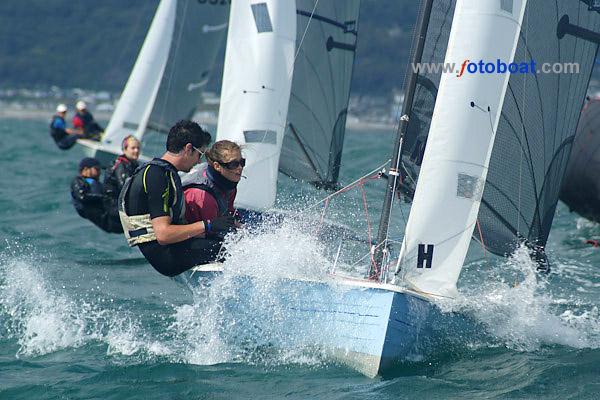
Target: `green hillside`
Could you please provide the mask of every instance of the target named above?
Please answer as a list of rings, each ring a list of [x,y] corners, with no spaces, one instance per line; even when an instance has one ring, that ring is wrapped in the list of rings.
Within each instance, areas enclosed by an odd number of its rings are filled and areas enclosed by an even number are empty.
[[[0,8],[0,87],[25,87],[57,85],[63,87],[76,87],[117,91],[121,90],[129,74],[157,6],[159,0],[74,0],[1,0]],[[363,0],[361,4],[360,29],[353,87],[353,93],[387,95],[391,89],[402,85],[418,0]],[[213,82],[211,89],[219,91],[220,82]]]

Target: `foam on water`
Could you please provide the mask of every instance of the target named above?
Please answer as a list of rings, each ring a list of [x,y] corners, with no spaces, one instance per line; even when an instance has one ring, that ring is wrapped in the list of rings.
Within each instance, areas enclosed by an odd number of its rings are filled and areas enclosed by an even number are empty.
[[[46,274],[43,264],[36,263],[32,258],[22,257],[2,256],[0,264],[0,315],[4,315],[7,321],[4,327],[6,336],[15,339],[19,346],[17,357],[41,355],[68,348],[76,348],[94,342],[104,342],[107,346],[107,354],[127,356],[142,352],[152,355],[161,355],[168,354],[167,349],[154,339],[148,338],[136,317],[129,311],[102,308],[100,300],[93,301],[74,295],[72,287],[64,285],[57,287]]]
[[[277,305],[277,279],[288,277],[302,278],[320,276],[329,263],[323,255],[318,241],[302,231],[302,227],[285,224],[276,229],[266,229],[257,236],[241,233],[227,242],[230,255],[226,264],[227,273],[215,280],[209,288],[200,289],[193,293],[193,304],[175,305],[165,304],[163,308],[150,314],[132,309],[120,299],[107,298],[100,287],[94,293],[78,290],[77,271],[73,271],[68,286],[61,282],[58,273],[63,267],[52,264],[53,260],[39,261],[40,256],[30,249],[28,255],[0,254],[0,320],[4,322],[0,335],[18,342],[17,357],[33,357],[67,349],[99,344],[106,346],[106,354],[118,362],[136,363],[155,359],[203,365],[230,362],[240,362],[270,366],[293,364],[314,365],[322,362],[319,352],[300,347],[292,350],[271,346],[276,341],[285,340],[286,330],[278,323],[283,307]],[[251,304],[240,314],[230,314],[223,306],[226,301],[236,301],[240,297],[233,279],[241,274],[256,277],[257,288]],[[253,311],[258,309],[264,311],[272,319],[262,322]],[[165,279],[165,285],[173,285]],[[246,330],[242,325],[251,327]]]
[[[186,362],[198,363],[232,361],[241,361],[269,366],[291,364],[313,365],[323,363],[321,351],[295,342],[293,346],[280,345],[288,341],[289,331],[284,321],[288,312],[286,304],[282,304],[280,280],[289,278],[298,279],[322,279],[332,263],[324,255],[323,245],[311,234],[312,230],[310,226],[295,220],[274,225],[267,223],[251,234],[243,231],[227,238],[226,245],[228,255],[224,264],[224,273],[213,280],[209,286],[194,290],[194,306],[185,305],[178,307],[175,314],[176,323],[171,326],[181,337],[185,337],[189,344],[186,352]],[[251,280],[253,289],[251,294],[240,292],[240,277]],[[226,304],[235,304],[235,312]],[[310,327],[311,321],[306,321],[306,327]],[[288,297],[295,294],[287,292]]]
[[[134,362],[160,358],[168,361],[204,365],[233,362],[270,366],[297,364],[308,366],[320,366],[331,360],[324,350],[301,340],[292,343],[286,321],[287,306],[281,303],[280,282],[289,278],[300,280],[324,280],[332,265],[326,246],[315,234],[312,223],[291,220],[277,225],[266,224],[250,235],[243,231],[228,238],[226,244],[228,255],[224,265],[225,272],[206,286],[195,289],[191,304],[167,305],[158,312],[162,317],[144,315],[125,306],[116,307],[101,291],[89,297],[55,280],[49,268],[35,258],[11,255],[0,256],[0,318],[7,321],[0,332],[18,343],[17,357],[34,356],[96,343],[105,344],[107,356]],[[518,351],[534,351],[549,344],[580,348],[600,348],[600,314],[597,306],[581,300],[574,290],[569,297],[552,291],[552,283],[540,278],[525,250],[521,249],[514,256],[491,269],[476,265],[468,266],[463,274],[460,297],[452,301],[440,303],[444,310],[458,312],[472,317],[485,331],[485,335],[463,338],[463,345],[481,347],[503,346]],[[304,336],[334,334],[316,330],[324,328],[323,321],[305,320],[301,329]],[[577,273],[568,274],[569,266],[560,266],[557,270],[562,279],[570,279],[568,287],[578,287]],[[240,292],[239,277],[251,278],[253,290],[250,295]],[[235,312],[227,304],[236,304]]]
[[[445,309],[470,315],[485,328],[492,341],[478,344],[484,346],[499,344],[518,351],[534,351],[545,345],[561,345],[576,348],[600,348],[600,320],[596,306],[586,310],[584,305],[571,301],[567,303],[552,291],[552,282],[536,273],[536,265],[531,259],[525,248],[521,248],[509,259],[502,261],[485,276],[475,271],[473,266],[468,267],[463,273],[476,275],[474,279],[468,280],[460,289],[461,295],[456,300],[440,303]]]

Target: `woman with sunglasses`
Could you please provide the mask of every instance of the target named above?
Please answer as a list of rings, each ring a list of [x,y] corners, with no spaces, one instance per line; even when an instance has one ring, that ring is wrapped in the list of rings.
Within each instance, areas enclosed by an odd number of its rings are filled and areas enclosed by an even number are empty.
[[[226,219],[216,219],[219,217],[234,216],[235,212],[233,205],[237,191],[236,187],[242,176],[242,172],[245,165],[245,160],[242,156],[240,146],[233,142],[226,140],[215,142],[206,154],[207,164],[205,168],[201,168],[183,179],[186,207],[186,218],[189,222],[204,221],[208,229],[207,237],[218,238],[223,238],[226,233],[234,229],[238,224],[234,226],[221,226]]]

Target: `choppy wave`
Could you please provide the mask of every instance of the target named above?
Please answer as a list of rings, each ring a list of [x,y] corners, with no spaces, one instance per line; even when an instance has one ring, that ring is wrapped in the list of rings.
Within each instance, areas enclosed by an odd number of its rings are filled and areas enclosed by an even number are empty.
[[[48,268],[34,256],[2,255],[0,265],[0,315],[6,322],[1,334],[18,342],[17,357],[30,357],[91,344],[105,345],[107,357],[126,357],[132,362],[161,359],[171,362],[204,365],[233,362],[271,366],[294,364],[321,366],[329,362],[324,350],[297,343],[293,346],[277,346],[288,341],[288,332],[282,323],[285,305],[279,304],[278,281],[285,278],[302,279],[320,277],[324,279],[332,264],[323,245],[311,230],[295,221],[275,226],[267,227],[250,235],[243,232],[228,239],[225,273],[208,286],[194,290],[189,304],[166,304],[158,312],[161,316],[141,314],[119,301],[99,292],[92,296],[83,295],[52,276]],[[579,298],[577,289],[570,289],[569,295],[552,289],[552,277],[541,280],[528,256],[523,249],[510,259],[489,265],[484,262],[466,267],[460,298],[441,304],[442,309],[470,316],[483,330],[482,334],[461,336],[461,347],[492,348],[503,346],[515,351],[531,352],[546,346],[565,346],[576,349],[600,347],[600,317],[597,305]],[[248,276],[254,280],[256,289],[251,299],[240,297],[235,277]],[[562,266],[558,268],[562,284],[572,288],[580,287],[579,275]],[[241,303],[236,314],[223,305],[231,301]],[[447,338],[455,343],[457,338]]]
[[[467,283],[462,286],[460,298],[441,304],[445,309],[470,315],[485,328],[487,342],[479,342],[479,345],[488,346],[501,345],[517,351],[534,351],[543,346],[561,345],[578,349],[600,347],[600,316],[596,305],[578,301],[571,295],[568,299],[564,299],[560,289],[552,286],[558,284],[573,288],[578,288],[578,282],[564,275],[557,279],[552,279],[552,274],[548,277],[538,274],[534,263],[525,248],[521,248],[509,259],[498,261],[490,265],[483,262],[467,268],[463,273],[475,275],[473,279],[466,279]]]
[[[320,365],[324,362],[318,350],[304,348],[290,349],[271,346],[274,340],[282,340],[286,334],[282,327],[262,325],[259,337],[256,323],[240,337],[240,331],[230,329],[245,316],[228,313],[220,305],[237,296],[232,278],[242,273],[261,277],[254,306],[268,308],[271,316],[275,316],[271,301],[276,298],[275,280],[285,276],[292,277],[311,276],[326,264],[317,241],[311,240],[308,235],[293,235],[291,226],[285,225],[274,232],[263,232],[261,238],[275,241],[269,249],[280,252],[265,260],[266,247],[261,255],[247,250],[258,247],[258,238],[246,234],[231,240],[228,274],[215,281],[208,290],[198,290],[193,294],[191,304],[169,304],[168,299],[159,311],[162,315],[151,315],[157,310],[148,310],[148,314],[140,314],[121,299],[112,298],[101,291],[89,295],[76,290],[77,279],[74,275],[68,284],[53,276],[52,271],[60,266],[47,267],[52,259],[39,262],[39,255],[0,255],[0,320],[6,321],[0,335],[18,342],[17,357],[34,357],[66,349],[73,349],[88,345],[106,346],[106,356],[120,360],[125,358],[134,363],[155,360],[202,365],[237,362],[268,366],[277,366],[291,364]],[[276,241],[287,237],[288,246],[277,246]],[[282,264],[283,259],[295,261]],[[155,273],[148,267],[147,274]],[[165,284],[174,284],[165,278]]]
[[[107,344],[107,355],[121,354],[125,356],[143,352],[152,355],[167,355],[170,351],[142,327],[138,318],[129,310],[105,308],[113,301],[98,298],[94,300],[75,295],[71,287],[66,284],[53,282],[44,269],[44,263],[37,263],[33,257],[9,257],[3,255],[0,266],[0,312],[6,319],[3,335],[16,340],[19,346],[16,357],[24,357],[41,355],[64,349],[80,347],[90,343],[99,342]]]

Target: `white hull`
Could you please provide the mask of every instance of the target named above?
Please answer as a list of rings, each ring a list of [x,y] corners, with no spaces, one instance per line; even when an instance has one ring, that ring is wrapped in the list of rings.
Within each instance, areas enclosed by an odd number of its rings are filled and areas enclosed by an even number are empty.
[[[284,347],[319,348],[330,357],[370,377],[384,373],[398,363],[422,353],[423,340],[442,314],[427,295],[404,289],[397,286],[360,279],[331,275],[324,281],[293,279],[280,279],[270,284],[273,289],[266,298],[273,303],[265,304],[264,295],[261,291],[261,280],[247,276],[235,276],[233,282],[236,298],[223,304],[228,313],[235,315],[241,321],[253,321],[246,326],[227,327],[227,336],[248,336],[247,340],[261,341],[251,332],[270,329],[281,333],[282,340],[272,345]],[[197,267],[177,278],[193,287],[210,285],[212,280],[221,279],[222,269],[218,264]],[[237,329],[236,335],[232,335],[231,329]],[[279,311],[272,314],[274,308]]]

